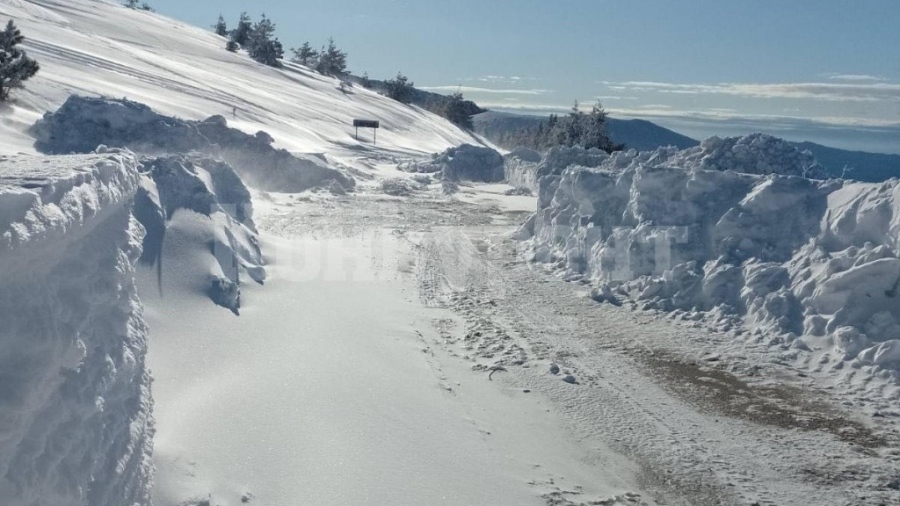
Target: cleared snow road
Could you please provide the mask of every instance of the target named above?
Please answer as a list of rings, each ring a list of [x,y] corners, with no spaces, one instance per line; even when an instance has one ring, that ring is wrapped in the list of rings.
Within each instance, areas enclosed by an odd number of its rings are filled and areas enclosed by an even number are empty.
[[[196,504],[205,499],[216,505],[241,504],[242,498],[265,505],[327,504],[458,505],[541,505],[569,490],[588,500],[608,500],[637,492],[636,466],[599,443],[587,447],[571,437],[545,397],[489,381],[486,374],[430,345],[441,338],[439,328],[465,329],[465,321],[448,309],[426,307],[421,303],[416,272],[417,248],[407,233],[375,224],[359,226],[360,220],[318,204],[299,207],[273,203],[260,219],[263,227],[281,234],[268,236],[271,281],[264,287],[248,287],[240,317],[234,317],[179,283],[196,259],[186,245],[197,242],[175,236],[167,240],[163,298],[144,295],[154,340],[151,355],[158,426],[155,448],[158,473],[155,500],[161,506]],[[317,208],[329,225],[307,227]],[[407,207],[399,200],[379,203],[400,212]],[[144,272],[143,286],[154,286],[153,272]]]
[[[158,505],[173,506],[211,498],[211,504],[240,505],[242,496],[257,504],[536,504],[559,505],[604,504],[818,504],[891,504],[899,494],[888,486],[899,464],[895,441],[828,405],[824,397],[774,384],[751,384],[728,371],[741,369],[741,362],[704,361],[697,349],[711,350],[722,336],[676,326],[657,314],[596,305],[580,289],[522,263],[508,235],[520,218],[521,197],[505,198],[497,187],[483,187],[451,199],[433,194],[398,199],[362,192],[352,196],[256,197],[257,221],[268,237],[272,279],[265,287],[250,287],[238,319],[178,283],[180,268],[193,271],[191,252],[176,237],[167,241],[167,298],[144,296],[153,333],[150,362],[156,379]],[[152,286],[152,273],[145,273],[144,286]]]

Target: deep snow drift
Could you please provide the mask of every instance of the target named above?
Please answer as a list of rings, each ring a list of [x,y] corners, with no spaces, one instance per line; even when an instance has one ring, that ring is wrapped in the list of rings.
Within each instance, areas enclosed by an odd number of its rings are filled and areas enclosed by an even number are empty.
[[[285,150],[271,147],[274,139],[262,130],[252,136],[227,126],[227,120],[221,116],[214,116],[202,121],[186,121],[157,114],[145,105],[125,100],[71,96],[58,111],[47,114],[30,129],[36,140],[35,146],[40,152],[54,154],[93,152],[99,145],[130,148],[135,151],[148,154],[197,152],[223,159],[235,167],[250,184],[262,190],[290,192],[299,192],[315,186],[336,184],[348,189],[355,185],[352,178],[328,166],[318,157],[293,155]]]
[[[0,313],[3,317],[0,333],[0,492],[4,506],[116,506],[148,503],[151,471],[152,423],[149,376],[145,364],[148,335],[134,287],[133,264],[140,254],[141,226],[131,217],[130,203],[139,181],[137,162],[132,153],[115,151],[104,154],[60,157],[0,157]]]
[[[266,277],[257,231],[252,217],[253,211],[250,192],[233,169],[226,163],[205,157],[178,155],[143,160],[142,169],[145,173],[135,199],[134,214],[147,230],[141,260],[143,264],[157,267],[159,276],[157,280],[158,290],[162,295],[166,284],[190,282],[195,290],[207,293],[214,302],[238,314],[241,304],[241,289],[242,277],[262,284]],[[193,261],[196,269],[183,272],[179,280],[166,280],[162,278],[163,249],[165,240],[179,237],[187,233],[193,237]],[[184,220],[192,221],[189,230],[185,230]]]
[[[450,148],[441,153],[433,155],[431,160],[405,162],[398,165],[398,169],[405,172],[433,174],[439,174],[444,181],[455,182],[461,181],[492,182],[498,182],[504,180],[504,161],[500,153],[492,148],[467,144]]]
[[[557,150],[547,155],[540,163],[512,165],[518,177],[538,176],[539,209],[518,234],[529,239],[535,261],[556,263],[572,280],[583,279],[594,284],[594,297],[600,301],[638,300],[644,308],[674,311],[688,321],[704,319],[717,329],[742,334],[748,329],[756,340],[766,340],[779,357],[800,359],[812,368],[843,368],[845,364],[869,374],[900,380],[900,307],[897,303],[900,269],[900,182],[894,180],[879,184],[818,180],[800,176],[820,176],[819,166],[807,155],[774,138],[757,134],[741,138],[709,139],[699,147],[681,151],[673,149],[589,156],[584,150]],[[588,168],[577,163],[592,160]],[[566,159],[567,169],[557,160]]]

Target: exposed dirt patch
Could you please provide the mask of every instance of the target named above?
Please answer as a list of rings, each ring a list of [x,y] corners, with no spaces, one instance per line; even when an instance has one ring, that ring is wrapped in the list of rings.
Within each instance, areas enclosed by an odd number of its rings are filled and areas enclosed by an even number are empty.
[[[840,440],[868,449],[883,447],[888,443],[887,437],[875,433],[861,422],[850,419],[824,403],[810,398],[810,393],[788,386],[758,386],[752,385],[726,371],[702,366],[698,362],[686,361],[659,353],[655,353],[639,359],[651,369],[652,373],[663,377],[666,389],[709,412],[746,420],[759,424],[768,425],[786,429],[796,429],[831,433]]]

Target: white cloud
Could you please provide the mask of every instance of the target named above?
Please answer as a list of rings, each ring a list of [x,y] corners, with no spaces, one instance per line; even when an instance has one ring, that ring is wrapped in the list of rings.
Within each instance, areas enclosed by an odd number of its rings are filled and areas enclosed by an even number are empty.
[[[436,92],[454,92],[459,91],[464,93],[485,94],[529,95],[541,95],[549,92],[549,90],[537,89],[501,89],[466,86],[445,85],[441,86],[427,86],[419,87],[419,89]]]
[[[739,96],[750,98],[766,98],[812,99],[830,101],[856,101],[861,102],[900,101],[900,84],[880,82],[865,82],[846,83],[781,83],[769,84],[745,83],[689,84],[654,82],[648,81],[604,82],[608,88],[619,91],[668,93],[673,94],[713,94]]]
[[[882,82],[888,80],[884,78],[879,76],[868,75],[864,74],[828,74],[826,77],[830,79],[835,80],[857,82],[864,82],[868,81],[873,82]]]
[[[860,117],[834,116],[801,117],[791,116],[742,114],[732,110],[724,109],[712,109],[692,111],[667,108],[610,108],[605,111],[615,117],[640,117],[644,118],[655,117],[680,118],[710,121],[749,121],[763,123],[776,123],[781,124],[796,123],[835,126],[870,127],[879,128],[900,128],[900,121]]]
[[[461,78],[460,81],[469,82],[475,82],[473,81],[495,84],[516,84],[525,81],[534,81],[537,79],[533,77],[509,76],[488,75],[488,76],[475,77]]]
[[[629,96],[609,95],[601,95],[601,96],[594,97],[598,100],[623,100],[634,101],[638,100],[638,97]]]

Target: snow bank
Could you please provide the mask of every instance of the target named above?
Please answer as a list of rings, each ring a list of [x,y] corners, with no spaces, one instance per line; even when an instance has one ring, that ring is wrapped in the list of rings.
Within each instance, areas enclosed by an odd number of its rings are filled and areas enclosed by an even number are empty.
[[[206,251],[208,268],[201,268],[191,274],[206,277],[205,290],[215,303],[238,313],[241,304],[240,287],[242,273],[261,284],[267,278],[255,225],[252,218],[251,194],[234,170],[226,163],[209,158],[194,156],[175,155],[143,161],[145,175],[135,201],[135,215],[148,231],[144,241],[144,253],[141,258],[143,263],[152,264],[163,261],[163,244],[167,233],[178,234],[183,232],[169,222],[177,212],[195,213],[207,219],[197,221],[205,231],[204,238],[195,247]]]
[[[403,171],[421,173],[440,173],[443,179],[449,181],[459,181],[463,180],[483,182],[498,182],[504,180],[504,161],[502,155],[494,149],[464,144],[457,147],[450,148],[427,161],[407,162],[401,164],[397,167]]]
[[[0,157],[0,314],[4,315],[0,331],[0,493],[5,506],[110,506],[149,504],[153,423],[151,415],[150,379],[145,364],[147,333],[134,287],[133,264],[140,253],[141,227],[131,216],[130,203],[139,182],[137,162],[131,152],[61,157]]]
[[[526,188],[535,193],[538,189],[537,182],[538,178],[537,173],[540,163],[542,159],[542,155],[536,151],[524,148],[519,148],[504,156],[504,169],[506,181],[512,186],[519,188]]]
[[[848,360],[855,367],[866,367],[899,379],[900,307],[896,300],[900,285],[900,181],[877,184],[817,180],[798,176],[821,175],[815,161],[780,140],[762,134],[738,138],[706,140],[700,147],[679,151],[670,148],[647,152],[614,153],[592,168],[573,165],[558,172],[545,157],[539,168],[539,209],[518,234],[530,238],[535,261],[556,263],[572,279],[583,277],[593,282],[597,301],[637,300],[644,308],[683,312],[685,319],[705,319],[722,331],[751,327],[758,338],[771,337],[771,346],[829,350],[819,360],[839,368]]]
[[[223,159],[236,168],[247,182],[253,186],[266,191],[299,192],[315,186],[327,186],[335,182],[347,190],[355,185],[353,179],[339,171],[329,167],[319,157],[294,155],[285,150],[272,147],[273,138],[263,131],[251,136],[227,126],[227,120],[221,116],[214,116],[202,121],[187,121],[158,114],[145,105],[126,100],[72,96],[54,113],[48,113],[32,127],[31,132],[37,138],[35,146],[40,152],[56,154],[93,152],[99,145],[127,147],[141,153],[154,154],[198,152]]]

